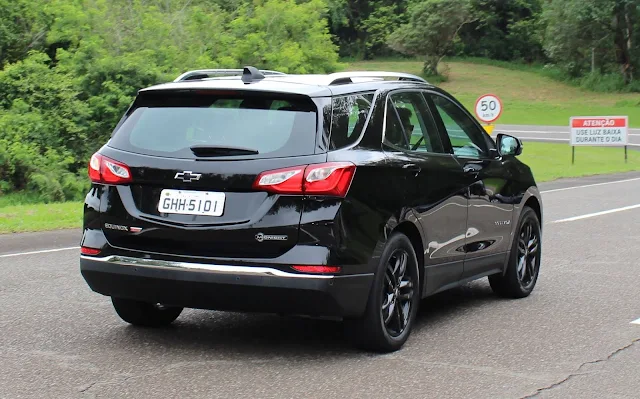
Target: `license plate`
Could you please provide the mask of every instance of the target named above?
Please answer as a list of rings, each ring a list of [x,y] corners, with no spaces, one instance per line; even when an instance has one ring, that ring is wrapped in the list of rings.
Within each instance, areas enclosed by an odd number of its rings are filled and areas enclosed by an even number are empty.
[[[192,215],[221,216],[223,213],[225,201],[225,194],[217,192],[192,191],[182,190],[164,189],[161,193],[158,208],[159,213],[166,213]]]

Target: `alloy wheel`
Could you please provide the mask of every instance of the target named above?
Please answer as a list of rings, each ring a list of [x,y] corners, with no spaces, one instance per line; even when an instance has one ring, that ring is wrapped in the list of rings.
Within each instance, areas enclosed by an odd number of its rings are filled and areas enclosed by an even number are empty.
[[[414,285],[412,279],[412,272],[407,270],[409,255],[404,249],[396,249],[389,258],[385,272],[383,297],[381,309],[382,315],[382,320],[389,335],[393,337],[398,337],[405,331],[411,314],[412,299],[414,294]]]
[[[528,288],[535,281],[538,270],[538,259],[540,238],[537,231],[534,227],[532,222],[529,220],[522,225],[518,238],[518,256],[517,273],[518,279],[523,288]]]

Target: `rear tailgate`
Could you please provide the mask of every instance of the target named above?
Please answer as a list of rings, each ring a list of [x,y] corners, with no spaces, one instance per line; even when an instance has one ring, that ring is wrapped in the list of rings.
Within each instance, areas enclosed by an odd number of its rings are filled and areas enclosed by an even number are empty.
[[[303,196],[272,194],[252,189],[253,183],[261,172],[300,165],[325,162],[327,156],[317,150],[316,143],[320,123],[316,105],[308,98],[263,94],[182,91],[178,92],[145,92],[137,99],[124,122],[101,152],[104,156],[129,166],[132,180],[128,185],[107,185],[101,216],[105,234],[111,246],[156,253],[209,257],[260,258],[277,257],[297,244]]]

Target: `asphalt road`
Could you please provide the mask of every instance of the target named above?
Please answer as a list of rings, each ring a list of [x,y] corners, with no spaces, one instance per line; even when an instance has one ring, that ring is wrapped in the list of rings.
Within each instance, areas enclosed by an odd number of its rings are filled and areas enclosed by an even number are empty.
[[[519,138],[524,141],[537,141],[548,142],[569,143],[570,139],[570,129],[567,122],[567,126],[539,126],[517,125],[505,125],[497,124],[492,134],[492,137],[499,133],[504,133],[512,135]],[[640,149],[640,129],[628,129],[628,144],[630,148]]]
[[[64,249],[78,245],[79,231],[0,236],[0,398],[153,398],[493,398],[637,398],[640,391],[640,324],[630,323],[640,317],[639,231],[640,207],[640,172],[616,176],[577,179],[541,185],[545,207],[542,268],[536,291],[524,300],[505,300],[494,297],[485,279],[423,301],[415,330],[404,348],[395,354],[376,355],[354,351],[344,340],[341,323],[270,315],[248,315],[190,310],[183,313],[172,328],[158,330],[132,328],[117,318],[108,299],[90,291],[78,271],[78,249]],[[60,250],[16,255],[25,251]]]

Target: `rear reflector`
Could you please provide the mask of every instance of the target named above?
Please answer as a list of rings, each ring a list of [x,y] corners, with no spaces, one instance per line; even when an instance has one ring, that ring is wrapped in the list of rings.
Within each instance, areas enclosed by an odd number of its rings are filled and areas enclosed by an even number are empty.
[[[89,176],[92,182],[110,184],[125,184],[131,182],[131,173],[129,167],[125,164],[106,157],[96,152],[91,158],[88,170]]]
[[[297,271],[307,273],[338,273],[341,271],[341,267],[336,266],[308,265],[296,265],[291,267]]]
[[[102,251],[99,249],[91,248],[82,246],[81,249],[81,254],[86,255],[97,255]]]
[[[324,195],[342,197],[346,196],[354,176],[356,167],[353,163],[347,162],[332,162],[330,163],[307,165],[287,168],[263,172],[258,176],[253,185],[253,189],[276,193],[284,194],[313,195]]]

